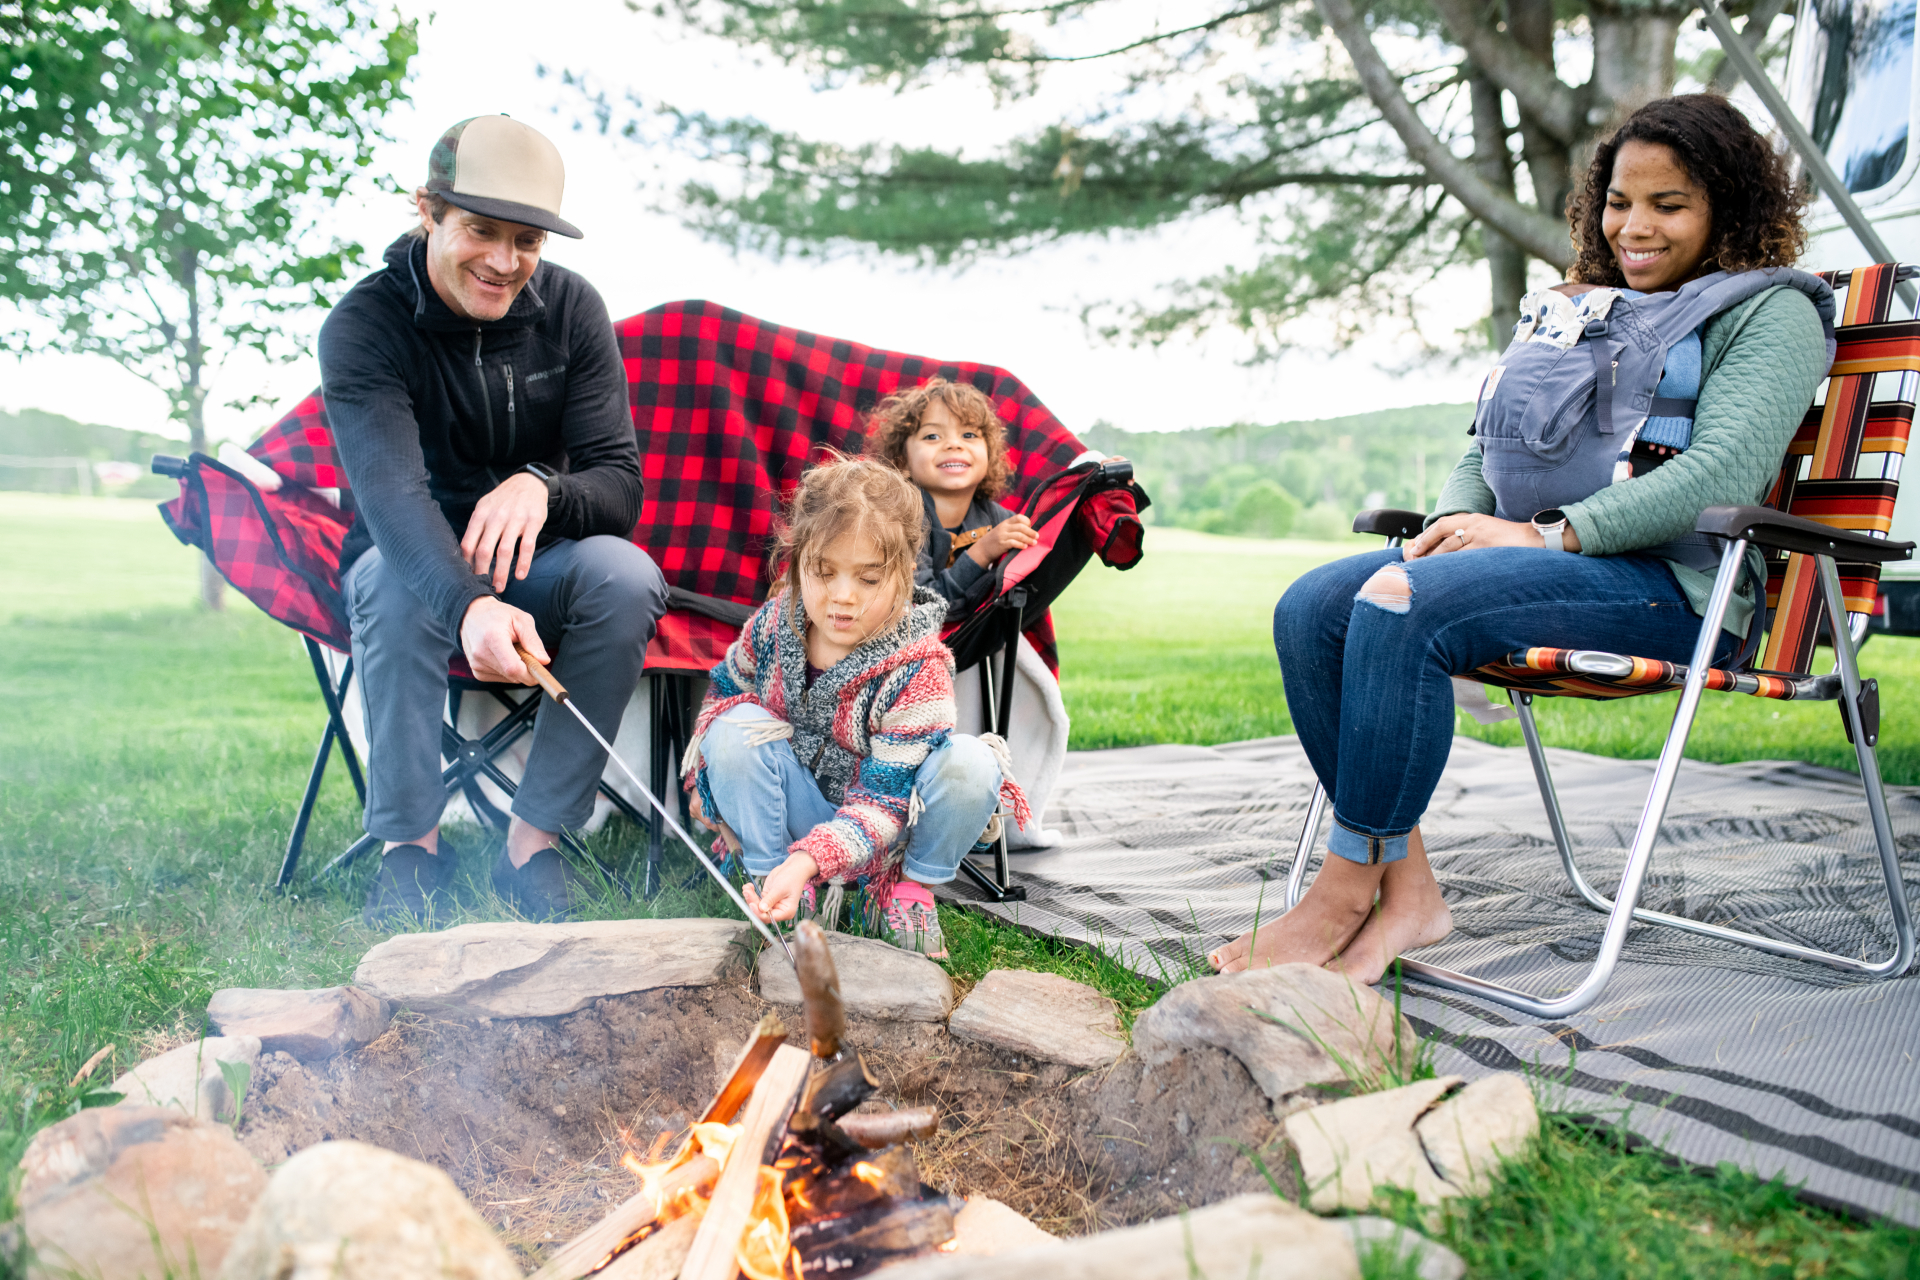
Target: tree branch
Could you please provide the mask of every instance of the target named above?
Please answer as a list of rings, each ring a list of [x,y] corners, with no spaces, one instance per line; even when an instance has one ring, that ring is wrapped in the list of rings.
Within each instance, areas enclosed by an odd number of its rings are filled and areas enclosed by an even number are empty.
[[[1315,0],[1316,7],[1348,52],[1363,87],[1407,149],[1409,154],[1476,218],[1545,261],[1564,269],[1574,258],[1566,227],[1494,189],[1432,134],[1405,97],[1348,0]]]
[[[1185,35],[1215,30],[1237,19],[1268,13],[1285,6],[1290,0],[1265,0],[1222,14],[1203,22],[1140,38],[1101,52],[1081,55],[1054,55],[1040,54],[1006,59],[1012,62],[1032,64],[1073,63],[1100,59],[1114,56]]]
[[[1430,0],[1450,33],[1481,72],[1503,89],[1512,93],[1521,110],[1532,117],[1564,145],[1573,145],[1587,133],[1580,93],[1560,80],[1553,70],[1487,21],[1484,13],[1476,11],[1474,0]]]

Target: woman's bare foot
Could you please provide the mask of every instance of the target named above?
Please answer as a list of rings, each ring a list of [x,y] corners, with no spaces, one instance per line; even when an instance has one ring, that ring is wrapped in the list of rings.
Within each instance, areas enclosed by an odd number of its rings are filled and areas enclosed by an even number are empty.
[[[1386,867],[1352,862],[1336,856],[1328,856],[1319,875],[1298,904],[1291,910],[1208,955],[1209,961],[1217,972],[1228,973],[1289,963],[1322,965],[1342,950],[1366,923]]]
[[[1452,932],[1451,916],[1426,857],[1417,827],[1410,838],[1408,858],[1390,864],[1382,879],[1378,907],[1338,956],[1325,963],[1327,968],[1342,972],[1364,986],[1380,982],[1393,960],[1403,952],[1436,943]]]

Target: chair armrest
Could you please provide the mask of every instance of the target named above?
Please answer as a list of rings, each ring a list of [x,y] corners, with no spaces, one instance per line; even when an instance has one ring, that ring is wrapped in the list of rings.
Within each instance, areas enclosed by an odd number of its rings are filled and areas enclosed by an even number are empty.
[[[1914,542],[1896,542],[1836,528],[1761,506],[1714,506],[1703,509],[1696,523],[1696,531],[1745,540],[1765,548],[1804,554],[1830,555],[1845,561],[1877,563],[1910,560]]]
[[[1413,538],[1422,531],[1426,517],[1423,513],[1392,509],[1370,509],[1361,512],[1355,517],[1352,528],[1354,532],[1375,534],[1388,537]]]

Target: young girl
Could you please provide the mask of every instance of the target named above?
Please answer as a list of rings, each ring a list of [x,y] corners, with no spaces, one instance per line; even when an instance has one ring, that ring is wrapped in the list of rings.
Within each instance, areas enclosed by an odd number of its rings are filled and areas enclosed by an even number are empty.
[[[997,743],[955,733],[951,654],[938,638],[946,603],[913,583],[914,555],[924,535],[920,496],[901,474],[870,458],[838,458],[803,476],[783,540],[784,582],[751,618],[715,669],[689,745],[686,767],[698,819],[719,832],[763,887],[746,889],[748,902],[766,921],[792,918],[810,886],[867,878],[870,899],[895,944],[939,958],[945,950],[928,885],[953,880],[961,857],[973,849],[1001,797],[1024,823],[1028,808]]]
[[[992,586],[988,571],[1004,552],[1031,546],[1037,538],[1028,517],[1010,512],[993,501],[1007,490],[1010,480],[1003,426],[989,399],[971,385],[935,378],[917,387],[896,393],[878,404],[868,423],[868,453],[891,464],[919,487],[928,532],[917,551],[915,584],[930,588],[948,602],[951,616],[964,616],[982,603]]]

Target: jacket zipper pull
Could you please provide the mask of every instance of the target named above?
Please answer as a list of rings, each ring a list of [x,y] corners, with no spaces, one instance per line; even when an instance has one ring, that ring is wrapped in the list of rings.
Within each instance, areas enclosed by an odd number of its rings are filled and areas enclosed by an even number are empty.
[[[505,376],[508,399],[507,408],[511,416],[515,411],[514,378],[513,367],[509,363],[505,368]]]

